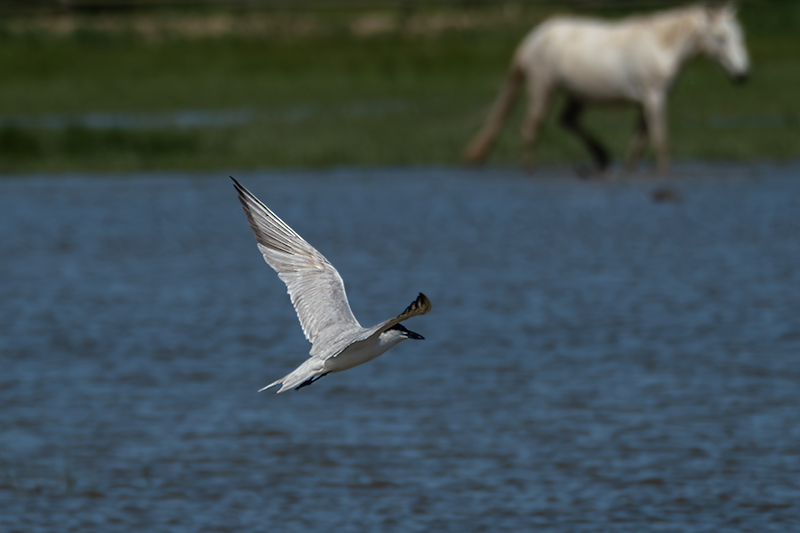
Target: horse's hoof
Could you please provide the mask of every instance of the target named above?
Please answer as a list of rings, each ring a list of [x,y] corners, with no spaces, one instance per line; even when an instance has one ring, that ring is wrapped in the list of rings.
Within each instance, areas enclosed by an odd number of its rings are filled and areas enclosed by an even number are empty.
[[[584,180],[601,181],[607,181],[611,179],[611,173],[606,169],[599,169],[595,167],[578,167],[574,170],[579,178]]]
[[[652,201],[658,203],[675,202],[679,202],[682,200],[681,196],[678,191],[673,189],[664,187],[665,188],[659,188],[652,192],[651,197]]]

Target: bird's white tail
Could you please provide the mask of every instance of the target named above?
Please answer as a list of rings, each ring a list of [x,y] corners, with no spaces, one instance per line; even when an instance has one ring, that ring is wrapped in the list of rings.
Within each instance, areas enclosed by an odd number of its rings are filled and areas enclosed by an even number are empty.
[[[323,374],[323,362],[318,359],[312,357],[307,360],[292,372],[280,379],[262,388],[258,393],[276,385],[281,384],[281,388],[276,393],[281,393],[290,390],[298,386],[307,380],[315,376]]]

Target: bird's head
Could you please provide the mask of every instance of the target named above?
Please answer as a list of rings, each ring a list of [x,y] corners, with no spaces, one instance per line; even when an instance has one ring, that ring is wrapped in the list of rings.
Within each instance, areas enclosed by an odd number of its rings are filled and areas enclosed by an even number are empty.
[[[409,330],[399,323],[389,328],[382,333],[382,336],[386,336],[388,341],[389,338],[393,340],[395,339],[399,340],[409,339],[424,340],[424,337],[416,333]]]

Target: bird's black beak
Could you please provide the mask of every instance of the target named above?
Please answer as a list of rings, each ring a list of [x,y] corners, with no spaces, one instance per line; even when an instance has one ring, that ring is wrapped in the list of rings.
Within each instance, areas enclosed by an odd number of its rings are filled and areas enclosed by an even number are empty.
[[[411,331],[407,331],[406,334],[407,338],[419,340],[424,340],[424,337],[418,334]]]

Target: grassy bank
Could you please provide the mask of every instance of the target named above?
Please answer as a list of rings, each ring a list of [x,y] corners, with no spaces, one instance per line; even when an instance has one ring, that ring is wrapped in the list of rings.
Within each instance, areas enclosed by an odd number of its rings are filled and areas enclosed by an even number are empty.
[[[25,19],[7,20],[0,24],[0,117],[0,172],[34,171],[241,168],[287,166],[457,164],[466,142],[477,129],[500,84],[513,49],[527,30],[550,13],[542,9],[507,7],[404,13],[323,12],[319,13],[149,13],[113,17]],[[746,87],[732,87],[716,65],[698,59],[684,73],[669,104],[672,151],[676,158],[727,159],[731,160],[800,158],[800,49],[797,45],[800,11],[793,3],[767,3],[745,8],[742,14],[754,67],[753,79]],[[543,164],[587,161],[583,149],[550,120],[536,152]],[[633,123],[632,112],[594,111],[587,116],[590,127],[603,136],[617,157],[623,152]],[[246,119],[233,123],[172,124],[162,119],[176,110],[240,112]],[[521,104],[492,154],[492,163],[516,163],[519,158],[518,124]],[[151,117],[135,127],[90,127],[85,113]]]

